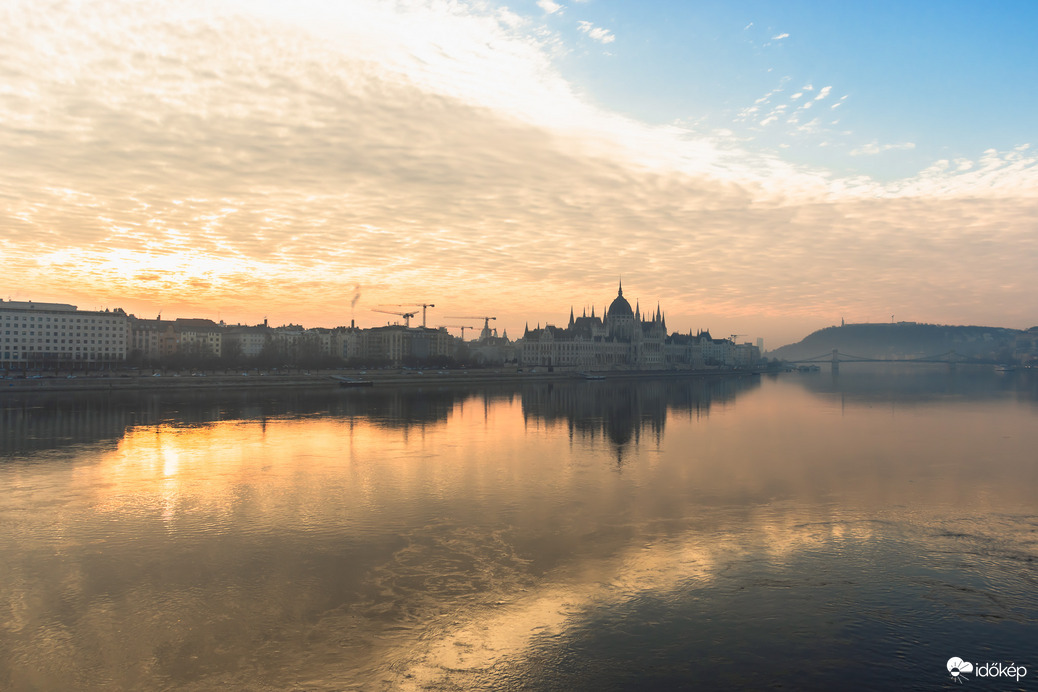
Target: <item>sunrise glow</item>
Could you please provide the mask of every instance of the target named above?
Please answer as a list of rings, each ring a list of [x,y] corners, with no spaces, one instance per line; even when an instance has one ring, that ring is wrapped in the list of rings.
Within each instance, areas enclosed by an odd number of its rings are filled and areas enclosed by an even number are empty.
[[[1031,4],[827,7],[824,12],[758,3],[474,2],[124,2],[16,2],[0,12],[4,27],[0,51],[0,247],[6,298],[122,308],[136,314],[327,326],[385,324],[371,309],[380,304],[436,302],[429,326],[450,323],[442,315],[496,314],[497,326],[516,336],[526,323],[564,322],[571,306],[603,306],[621,274],[633,299],[664,306],[670,328],[739,332],[779,345],[838,321],[910,320],[1029,328],[1038,320],[1033,278],[1038,272],[1038,161],[1034,120],[1034,8]]]

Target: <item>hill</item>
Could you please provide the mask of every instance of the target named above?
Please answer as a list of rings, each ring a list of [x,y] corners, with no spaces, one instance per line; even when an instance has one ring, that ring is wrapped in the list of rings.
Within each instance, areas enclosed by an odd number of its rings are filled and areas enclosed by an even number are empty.
[[[975,326],[954,326],[902,322],[893,324],[877,323],[850,324],[825,328],[812,333],[799,342],[785,346],[768,353],[767,357],[785,360],[797,360],[811,358],[837,349],[842,353],[865,358],[913,358],[939,355],[952,351],[968,357],[987,359],[993,362],[1009,362],[1013,360],[1018,336],[1028,334],[1015,329]]]

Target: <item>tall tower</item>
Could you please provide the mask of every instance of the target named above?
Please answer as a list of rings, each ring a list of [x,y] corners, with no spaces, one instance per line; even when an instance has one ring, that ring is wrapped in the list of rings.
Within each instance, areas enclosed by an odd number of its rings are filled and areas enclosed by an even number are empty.
[[[618,288],[618,294],[608,308],[606,314],[606,323],[609,335],[618,339],[629,340],[633,332],[635,319],[633,311],[629,303],[623,296],[621,283]]]

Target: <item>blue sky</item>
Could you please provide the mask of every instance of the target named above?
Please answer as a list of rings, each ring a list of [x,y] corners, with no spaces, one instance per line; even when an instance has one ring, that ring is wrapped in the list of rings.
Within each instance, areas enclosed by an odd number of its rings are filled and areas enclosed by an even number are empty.
[[[728,130],[746,146],[767,148],[797,162],[822,166],[847,174],[858,172],[886,180],[912,175],[940,159],[977,158],[986,148],[1008,149],[1038,140],[1038,91],[1032,87],[1038,77],[1038,2],[629,2],[597,0],[589,2],[556,3],[560,9],[550,14],[533,2],[523,3],[523,10],[568,38],[555,60],[561,72],[599,105],[651,123],[679,122],[704,131]],[[790,105],[783,116],[762,127],[759,118],[739,116],[769,93],[768,106]],[[824,87],[832,87],[828,97],[790,124],[791,96],[812,85],[798,101],[809,103]],[[608,31],[613,40],[603,44],[579,30],[581,20]],[[797,129],[817,117],[817,127],[809,133]]]
[[[150,0],[9,0],[0,7],[0,245],[7,298],[123,308],[137,314],[328,326],[385,324],[377,304],[435,303],[429,324],[455,324],[437,315],[494,315],[513,338],[526,324],[565,323],[571,309],[608,305],[621,274],[627,298],[664,309],[671,330],[707,329],[781,345],[832,323],[898,320],[1027,328],[1038,322],[1038,139],[1036,110],[1038,3],[864,2],[615,2],[611,0]]]

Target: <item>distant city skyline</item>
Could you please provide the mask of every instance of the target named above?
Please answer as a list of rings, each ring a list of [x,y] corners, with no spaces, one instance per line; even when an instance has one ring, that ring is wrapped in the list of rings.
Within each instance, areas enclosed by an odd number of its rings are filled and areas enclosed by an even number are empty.
[[[440,2],[127,2],[40,3],[17,0],[5,6],[0,58],[0,247],[4,268],[3,298],[122,308],[139,316],[200,317],[245,323],[378,326],[392,317],[371,311],[381,305],[435,303],[428,325],[455,324],[443,314],[497,315],[496,328],[517,339],[527,321],[559,323],[609,294],[621,274],[630,301],[664,305],[670,330],[744,334],[778,348],[829,324],[891,320],[1027,328],[1038,324],[1038,173],[1034,34],[1038,7],[1029,2],[833,5],[758,2],[622,3],[615,0]]]

